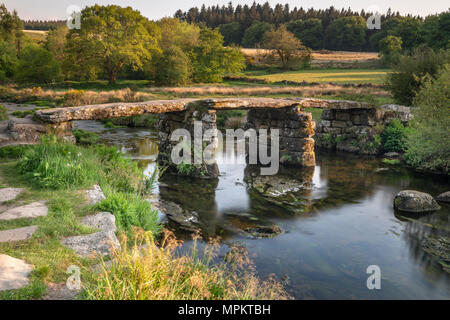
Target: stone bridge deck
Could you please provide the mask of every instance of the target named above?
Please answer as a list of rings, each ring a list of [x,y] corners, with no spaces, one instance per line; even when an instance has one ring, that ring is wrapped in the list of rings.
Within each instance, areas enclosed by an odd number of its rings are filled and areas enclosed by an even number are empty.
[[[76,120],[101,120],[122,117],[135,116],[150,113],[156,114],[185,111],[190,108],[196,106],[213,110],[250,109],[258,108],[271,109],[276,109],[300,106],[307,108],[311,107],[332,109],[370,109],[374,107],[371,104],[352,101],[327,100],[303,98],[276,99],[270,98],[217,98],[215,99],[189,99],[167,100],[158,100],[134,103],[116,103],[75,107],[50,109],[37,111],[35,116],[41,121],[54,124],[68,122]]]

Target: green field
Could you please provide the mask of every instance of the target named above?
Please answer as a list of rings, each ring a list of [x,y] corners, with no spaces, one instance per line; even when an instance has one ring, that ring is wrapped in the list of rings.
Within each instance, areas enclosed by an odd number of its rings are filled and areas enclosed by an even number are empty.
[[[346,83],[350,83],[357,84],[364,83],[383,84],[385,75],[391,70],[387,69],[321,69],[319,70],[306,70],[275,73],[269,74],[265,72],[261,72],[255,71],[247,73],[247,76],[255,78],[265,79],[272,82],[285,81],[283,80],[300,82],[304,81],[309,82],[328,83],[330,82],[343,84]]]

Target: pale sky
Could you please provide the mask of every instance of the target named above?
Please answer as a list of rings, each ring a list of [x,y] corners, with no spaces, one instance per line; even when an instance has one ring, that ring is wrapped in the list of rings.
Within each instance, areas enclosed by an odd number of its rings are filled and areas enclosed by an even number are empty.
[[[185,11],[191,7],[195,6],[199,7],[203,4],[210,5],[222,5],[227,4],[230,0],[132,0],[96,0],[92,1],[86,0],[0,0],[0,3],[4,3],[9,10],[16,9],[22,19],[67,19],[66,9],[73,4],[82,8],[87,5],[100,4],[115,4],[123,6],[130,6],[140,11],[145,16],[151,19],[158,19],[167,16],[172,16],[178,8]],[[332,5],[338,8],[351,8],[358,11],[376,6],[384,12],[390,7],[394,11],[399,11],[403,14],[410,14],[425,16],[429,14],[439,13],[446,10],[450,7],[448,0],[367,0],[269,0],[272,6],[279,2],[283,4],[288,3],[292,6],[307,8],[313,7],[316,9],[322,8],[327,8]],[[254,0],[241,0],[237,1],[232,1],[235,6],[238,4],[252,4]],[[256,1],[262,4],[265,0]]]

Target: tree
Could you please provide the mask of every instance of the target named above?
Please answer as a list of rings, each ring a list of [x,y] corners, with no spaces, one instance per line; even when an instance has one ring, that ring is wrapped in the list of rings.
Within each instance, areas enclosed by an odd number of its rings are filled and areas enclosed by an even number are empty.
[[[349,51],[362,50],[365,44],[367,24],[364,18],[356,16],[335,19],[326,29],[324,42],[327,49],[336,50],[344,50]]]
[[[103,6],[96,5],[83,9],[81,15],[81,30],[70,30],[66,48],[66,52],[70,55],[69,62],[78,64],[91,72],[95,70],[96,66],[101,66],[110,84],[116,83],[118,73],[126,66],[131,66],[133,70],[141,68],[146,61],[150,60],[152,52],[160,50],[157,44],[160,36],[159,29],[156,24],[151,22],[142,16],[139,11],[134,10],[130,7],[124,8],[115,5]]]
[[[217,29],[213,30],[208,28],[203,28],[200,33],[199,42],[193,49],[191,52],[191,56],[193,67],[193,77],[195,82],[220,82],[226,74],[232,74],[240,72],[245,68],[245,60],[241,51],[237,48],[227,48],[223,47],[223,37]]]
[[[272,27],[269,23],[257,21],[255,21],[245,32],[243,37],[242,44],[244,47],[249,48],[253,48],[257,46],[262,44],[264,35],[267,31],[271,31]]]
[[[425,82],[422,88],[418,93],[413,102],[417,108],[414,108],[414,114],[413,129],[408,137],[409,147],[405,155],[405,159],[408,164],[420,170],[435,171],[441,172],[445,174],[449,174],[450,166],[450,148],[449,139],[450,117],[450,65],[448,64],[442,68],[439,75],[434,79],[430,77]]]
[[[224,24],[220,25],[219,28],[220,33],[223,35],[224,39],[224,44],[228,46],[229,45],[238,45],[241,43],[243,35],[242,27],[241,27],[240,23],[236,22],[230,22],[232,23]]]
[[[157,84],[162,85],[170,85],[170,86],[183,84],[189,81],[192,71],[191,61],[188,57],[179,47],[175,46],[171,46],[171,47],[164,49],[161,54],[156,54],[154,58],[154,78]]]
[[[16,54],[16,50],[13,44],[9,43],[5,41],[0,41],[0,82],[3,82],[10,78],[14,77],[14,72],[16,68],[18,61]]]
[[[185,22],[181,22],[175,18],[163,18],[156,23],[160,29],[161,35],[159,42],[159,46],[163,49],[169,48],[173,46],[177,46],[186,51],[190,50],[197,44],[199,37],[200,33],[200,29],[198,26]]]
[[[60,73],[60,69],[57,63],[54,59],[52,53],[47,50],[46,49],[36,45],[29,45],[22,50],[17,68],[16,77],[17,81],[25,83],[49,83],[58,79]]]
[[[380,52],[380,56],[383,64],[387,66],[391,66],[398,63],[401,54],[402,48],[402,42],[401,38],[393,36],[388,36],[383,39],[379,42]]]
[[[303,20],[299,19],[299,20],[292,21],[287,24],[287,29],[293,33],[297,38],[301,40],[304,45],[313,49],[319,49],[323,48],[323,39],[324,35],[322,23],[320,19],[312,18],[314,19]]]
[[[422,29],[424,38],[426,43],[429,47],[437,49],[442,48],[450,49],[450,11],[446,11],[438,15],[430,16],[425,19]]]
[[[16,11],[14,11],[11,13],[9,12],[4,4],[0,4],[0,40],[8,42],[15,45],[18,56],[20,53],[24,36],[23,29],[23,24]]]
[[[53,55],[57,61],[62,62],[65,56],[65,48],[67,39],[67,35],[69,32],[68,26],[60,26],[55,29],[51,30],[47,33],[47,36],[45,44],[46,49],[50,51]]]
[[[302,44],[300,40],[296,38],[294,34],[288,31],[285,25],[281,25],[278,29],[266,32],[264,36],[264,48],[271,50],[279,57],[282,64],[283,69],[289,69],[294,58],[300,55],[303,51],[307,51],[305,47]],[[306,55],[310,56],[309,51]]]
[[[387,75],[387,86],[398,103],[407,105],[411,105],[414,98],[417,93],[422,87],[426,80],[430,78],[435,79],[444,65],[450,63],[450,52],[442,50],[436,52],[429,48],[423,49],[414,49],[411,55],[404,55],[400,57],[398,64],[393,66],[393,71]]]
[[[422,30],[422,24],[420,20],[416,18],[410,17],[397,17],[397,24],[388,34],[402,38],[402,44],[403,48],[407,50],[411,50],[416,47],[423,43],[424,40]]]

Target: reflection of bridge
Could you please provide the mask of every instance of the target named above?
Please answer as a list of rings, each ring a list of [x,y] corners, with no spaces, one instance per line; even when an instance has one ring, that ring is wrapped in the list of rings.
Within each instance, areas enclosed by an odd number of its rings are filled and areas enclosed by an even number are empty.
[[[304,166],[315,166],[314,143],[315,127],[311,113],[303,112],[303,108],[318,108],[331,109],[333,112],[324,113],[325,117],[319,129],[319,134],[342,132],[351,127],[363,128],[373,126],[387,114],[394,109],[390,106],[384,109],[376,108],[370,104],[361,102],[299,98],[276,99],[268,98],[215,98],[209,99],[158,100],[138,103],[119,103],[39,110],[35,115],[37,122],[27,119],[22,122],[10,121],[4,134],[0,136],[0,146],[8,144],[38,142],[40,134],[47,133],[53,133],[60,137],[72,138],[73,121],[80,120],[101,120],[113,118],[136,116],[149,113],[162,115],[159,122],[160,138],[160,150],[161,158],[168,160],[172,146],[170,135],[174,130],[182,128],[189,130],[193,135],[193,127],[194,121],[203,121],[203,130],[216,129],[216,111],[245,109],[250,110],[247,117],[246,129],[279,129],[280,135],[280,158],[282,163],[291,165]]]

